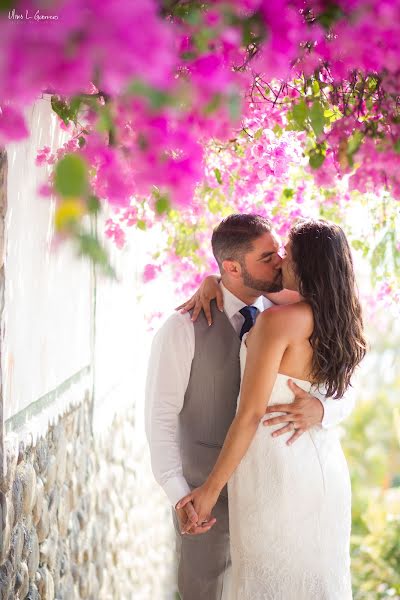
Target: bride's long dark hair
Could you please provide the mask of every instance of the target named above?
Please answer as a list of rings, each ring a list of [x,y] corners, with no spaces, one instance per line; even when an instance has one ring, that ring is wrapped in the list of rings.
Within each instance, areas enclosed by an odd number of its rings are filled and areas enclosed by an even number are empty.
[[[364,337],[361,308],[357,292],[352,258],[350,248],[343,230],[337,225],[324,220],[307,219],[299,222],[291,228],[289,235],[295,272],[298,280],[299,292],[312,307],[314,319],[314,329],[309,339],[313,350],[312,370],[311,374],[314,382],[326,385],[326,395],[336,398],[342,397],[349,385],[352,374],[366,353],[366,341]]]

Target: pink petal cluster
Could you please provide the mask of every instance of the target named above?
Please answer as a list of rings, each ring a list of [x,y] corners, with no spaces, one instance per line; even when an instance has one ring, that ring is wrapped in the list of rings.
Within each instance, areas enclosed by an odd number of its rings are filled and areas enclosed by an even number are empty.
[[[28,130],[21,112],[9,105],[4,104],[0,106],[0,146],[5,144],[9,140],[19,141],[28,135]]]
[[[125,232],[118,223],[115,222],[111,219],[107,219],[105,226],[105,233],[106,237],[113,241],[117,247],[117,248],[122,249],[124,246],[126,241]]]
[[[144,283],[147,283],[155,279],[158,273],[160,272],[161,268],[160,266],[152,264],[147,264],[144,268],[143,275],[143,279]]]

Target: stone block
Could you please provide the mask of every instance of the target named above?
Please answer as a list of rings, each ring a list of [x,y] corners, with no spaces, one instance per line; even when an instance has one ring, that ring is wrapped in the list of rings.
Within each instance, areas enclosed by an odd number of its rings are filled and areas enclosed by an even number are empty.
[[[80,574],[78,587],[80,598],[84,599],[89,597],[89,583],[87,575],[87,573],[83,573],[81,574]]]
[[[37,586],[40,597],[41,600],[54,600],[54,582],[53,577],[50,571],[44,566],[39,569],[37,575]]]
[[[13,584],[13,568],[11,563],[8,559],[0,568],[0,600],[8,600],[9,595]]]
[[[37,443],[35,450],[35,457],[34,466],[38,476],[39,474],[42,478],[46,474],[48,465],[49,453],[49,448],[47,439],[40,438]]]
[[[12,562],[15,570],[17,569],[22,559],[23,552],[25,540],[25,531],[22,523],[18,523],[14,528],[12,532],[10,558]]]
[[[31,529],[28,533],[28,543],[30,551],[29,552],[27,561],[30,579],[34,579],[33,578],[38,568],[40,555],[39,548],[39,543],[37,534],[35,529],[31,527]]]
[[[10,521],[10,509],[12,506],[6,495],[2,492],[0,492],[0,524],[1,532],[0,545],[0,564],[3,563],[8,554],[10,547],[11,534],[12,524]]]
[[[67,573],[59,582],[59,586],[55,590],[56,598],[62,600],[71,600],[77,598],[74,589],[74,581],[71,573]]]
[[[48,507],[45,501],[43,504],[41,517],[37,525],[37,532],[39,543],[41,543],[48,537],[50,529],[50,519]]]
[[[49,512],[50,526],[51,530],[56,531],[58,526],[57,523],[57,516],[60,500],[60,492],[58,486],[54,487],[49,496]]]
[[[27,595],[29,591],[29,572],[27,564],[24,562],[22,562],[17,573],[16,580],[14,588],[14,591],[18,593],[18,598],[24,599]]]
[[[0,490],[5,493],[10,490],[15,477],[16,468],[17,466],[18,452],[15,446],[15,444],[6,442],[4,445],[4,464],[5,468],[4,477],[0,481]]]
[[[24,470],[18,467],[17,469],[15,478],[12,485],[12,501],[14,508],[14,520],[13,525],[20,521],[23,513],[23,498],[24,494],[22,476],[23,478],[22,471]]]
[[[40,544],[40,560],[41,564],[47,565],[49,569],[53,572],[55,567],[56,562],[56,558],[58,539],[58,534],[57,530],[52,530],[51,534],[45,541]]]
[[[44,479],[44,485],[46,493],[50,493],[54,487],[56,479],[57,473],[57,463],[55,455],[51,454],[48,458],[46,473]]]
[[[17,464],[19,464],[24,461],[25,457],[25,445],[23,441],[20,441],[19,444],[18,449],[18,453]]]
[[[66,475],[66,470],[67,448],[67,439],[63,428],[60,428],[57,443],[56,459],[57,467],[56,481],[60,484],[64,483]]]
[[[35,584],[33,583],[31,583],[29,587],[29,591],[27,596],[26,596],[25,600],[41,600],[39,594],[38,590]]]
[[[33,509],[32,516],[33,523],[36,527],[41,518],[43,507],[45,503],[44,486],[43,482],[40,476],[37,476],[36,483],[36,500]]]
[[[70,493],[69,489],[67,485],[63,485],[61,490],[59,503],[57,512],[57,516],[59,532],[62,537],[66,536],[68,532],[68,528],[69,518],[71,510],[70,501]]]
[[[23,490],[22,507],[23,514],[27,517],[31,515],[36,498],[36,473],[33,466],[30,462],[28,462],[21,466],[20,472]]]

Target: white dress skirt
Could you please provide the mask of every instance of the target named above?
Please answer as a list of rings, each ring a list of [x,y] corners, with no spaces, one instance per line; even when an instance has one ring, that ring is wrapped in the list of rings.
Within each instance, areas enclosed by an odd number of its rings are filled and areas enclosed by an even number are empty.
[[[348,469],[336,429],[313,428],[304,434],[291,446],[285,445],[292,433],[272,438],[271,433],[283,425],[265,427],[260,423],[252,443],[228,484],[232,570],[230,592],[231,600],[348,600],[352,599],[350,568],[351,489]],[[274,385],[269,404],[290,403],[294,396],[287,385],[288,376],[279,374]],[[243,339],[240,353],[242,377],[244,371],[247,349]],[[309,391],[312,385],[308,382],[292,378],[301,388]]]

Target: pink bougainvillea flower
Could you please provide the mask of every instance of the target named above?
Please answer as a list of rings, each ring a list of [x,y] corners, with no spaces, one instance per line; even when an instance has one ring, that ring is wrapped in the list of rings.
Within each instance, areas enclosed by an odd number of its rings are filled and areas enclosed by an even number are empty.
[[[143,274],[143,281],[146,283],[156,278],[157,274],[161,271],[161,267],[153,264],[147,264],[144,269]]]
[[[105,234],[109,239],[113,240],[116,246],[121,249],[125,246],[126,238],[125,232],[120,225],[111,219],[107,219],[105,226]]]
[[[8,105],[0,106],[0,146],[10,141],[17,141],[25,138],[28,134],[28,130],[22,112]]]

